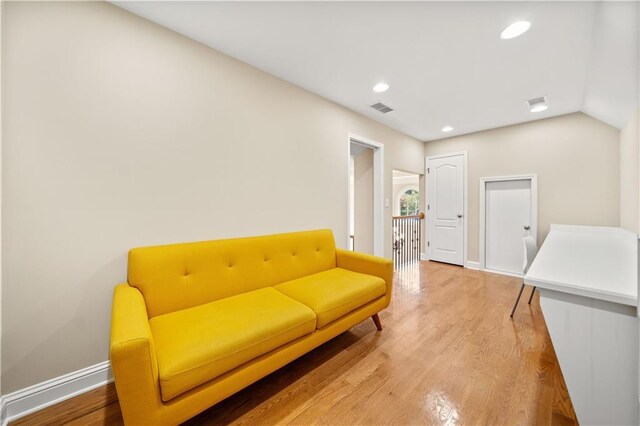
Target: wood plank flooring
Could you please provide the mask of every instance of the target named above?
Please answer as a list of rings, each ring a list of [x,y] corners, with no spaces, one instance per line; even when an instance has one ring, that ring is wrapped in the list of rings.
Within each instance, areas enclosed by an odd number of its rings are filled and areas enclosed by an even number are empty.
[[[188,425],[247,424],[343,425],[414,424],[447,425],[465,424],[520,425],[578,424],[536,297],[527,306],[528,287],[512,321],[509,314],[521,280],[433,262],[422,262],[396,272],[393,304],[379,315],[384,329],[378,333],[372,320],[368,320],[192,419]],[[123,423],[112,384],[15,421],[12,425],[72,424],[77,425],[115,425]]]

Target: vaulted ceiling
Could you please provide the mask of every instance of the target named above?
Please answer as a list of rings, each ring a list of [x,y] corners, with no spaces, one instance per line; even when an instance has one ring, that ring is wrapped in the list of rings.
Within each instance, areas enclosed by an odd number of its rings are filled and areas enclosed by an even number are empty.
[[[619,128],[623,127],[639,104],[639,2],[213,2],[144,2],[113,2],[118,6],[207,45],[391,127],[425,141],[580,111]],[[498,35],[507,25],[519,20],[531,21],[531,30],[517,38],[503,41]],[[547,96],[549,109],[531,114],[525,100]],[[369,106],[380,101],[393,108],[393,112],[382,114]],[[376,94],[371,88],[380,81],[388,82],[390,90]],[[455,130],[442,134],[441,128],[448,125]]]

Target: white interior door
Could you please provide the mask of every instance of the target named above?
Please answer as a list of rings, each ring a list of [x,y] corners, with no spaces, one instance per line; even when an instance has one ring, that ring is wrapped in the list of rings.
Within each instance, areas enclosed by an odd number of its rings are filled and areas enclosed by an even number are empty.
[[[428,158],[427,163],[428,202],[427,217],[429,225],[428,246],[430,260],[445,262],[460,265],[464,264],[464,210],[464,169],[465,165],[463,153],[440,158]]]
[[[512,274],[523,274],[523,260],[524,252],[522,238],[527,235],[535,235],[536,225],[533,220],[532,205],[532,182],[529,178],[520,180],[510,180],[490,181],[486,182],[485,193],[485,269]]]

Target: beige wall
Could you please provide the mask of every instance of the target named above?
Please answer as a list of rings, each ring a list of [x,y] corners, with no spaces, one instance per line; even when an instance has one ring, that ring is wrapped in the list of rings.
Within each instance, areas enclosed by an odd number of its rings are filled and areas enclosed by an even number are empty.
[[[2,46],[4,38],[1,37],[4,17],[4,0],[0,0],[0,100],[2,99],[2,88],[3,84],[2,75],[2,64],[3,50]],[[2,102],[0,101],[0,224],[2,221],[2,204],[1,189],[2,163],[1,159],[3,155],[2,154],[3,137],[2,136],[3,132],[2,107]],[[0,261],[0,349],[2,346],[2,264]],[[0,391],[2,387],[2,377],[1,373],[2,369],[2,354],[0,350]],[[0,259],[2,259],[2,245],[0,244]],[[2,241],[2,231],[0,225],[0,242]]]
[[[354,250],[370,254],[374,254],[374,240],[373,236],[374,230],[373,216],[374,162],[374,149],[364,149],[360,154],[354,157]]]
[[[640,228],[640,175],[639,171],[640,157],[640,130],[639,126],[640,118],[640,110],[631,117],[631,118],[624,128],[620,131],[620,226],[637,233]]]
[[[385,144],[385,194],[391,194],[391,169],[422,172],[424,144],[317,96],[106,3],[82,2],[14,2],[5,5],[5,23],[3,28],[4,130],[2,191],[3,205],[2,394],[106,360],[113,285],[126,279],[126,250],[136,246],[327,227],[332,228],[340,246],[347,247],[348,132]],[[385,247],[390,256],[391,214],[385,209]]]
[[[527,174],[538,174],[538,244],[542,243],[551,223],[619,226],[620,199],[619,156],[619,130],[581,113],[575,113],[562,116],[425,143],[425,156],[468,150],[468,260],[479,261],[479,178],[484,177]]]

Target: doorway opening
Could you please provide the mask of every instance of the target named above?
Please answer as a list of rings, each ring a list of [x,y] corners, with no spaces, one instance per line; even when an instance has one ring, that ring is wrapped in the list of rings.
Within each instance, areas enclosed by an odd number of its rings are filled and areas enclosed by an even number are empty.
[[[392,230],[392,246],[394,265],[396,269],[419,261],[421,256],[422,221],[424,214],[420,208],[420,175],[413,173],[397,170],[393,170],[393,193],[392,199],[393,203]]]
[[[383,218],[383,145],[359,136],[349,135],[348,146],[348,168],[349,172],[348,195],[348,243],[347,247],[351,250],[384,257]]]

